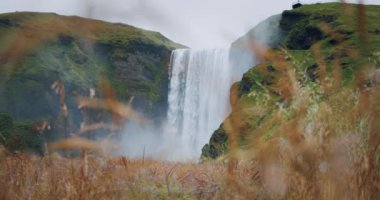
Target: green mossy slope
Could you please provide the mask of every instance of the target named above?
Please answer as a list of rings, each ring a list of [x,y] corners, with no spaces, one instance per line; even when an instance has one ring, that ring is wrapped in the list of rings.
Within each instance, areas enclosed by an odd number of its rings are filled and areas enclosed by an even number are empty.
[[[81,121],[76,117],[80,114],[76,107],[75,96],[88,96],[90,88],[94,88],[98,97],[103,95],[98,83],[103,79],[109,82],[116,93],[117,99],[121,101],[128,101],[131,96],[135,96],[135,106],[152,118],[161,114],[166,107],[168,72],[167,74],[171,50],[182,46],[167,39],[159,33],[140,29],[124,24],[114,24],[101,21],[82,18],[74,16],[70,17],[47,13],[16,12],[12,13],[0,14],[0,111],[8,113],[17,120],[35,120],[46,119],[51,120],[56,117],[59,111],[59,97],[52,92],[51,87],[55,80],[60,80],[66,88],[66,101],[73,121]]]
[[[134,95],[133,107],[158,124],[160,118],[166,114],[168,86],[168,73],[171,51],[182,46],[169,40],[159,33],[145,30],[123,24],[118,24],[72,16],[62,16],[51,13],[16,12],[0,14],[0,113],[7,113],[15,122],[15,126],[10,127],[11,136],[4,136],[9,150],[25,150],[32,149],[37,152],[41,149],[37,144],[39,135],[34,133],[31,129],[34,124],[46,121],[50,123],[52,128],[45,138],[52,139],[59,139],[77,131],[82,122],[97,122],[110,120],[111,116],[105,112],[99,112],[85,111],[78,109],[77,97],[81,96],[90,97],[90,90],[95,90],[95,97],[102,98],[106,95],[103,90],[104,82],[108,82],[115,95],[115,99],[122,102],[127,102]],[[65,88],[64,102],[67,106],[68,112],[67,118],[62,117],[61,106],[61,95],[55,93],[52,89],[52,85],[58,79]]]
[[[342,95],[354,90],[358,85],[363,84],[367,87],[372,87],[370,76],[375,69],[380,67],[380,11],[380,6],[370,5],[364,6],[365,16],[361,20],[359,16],[361,6],[349,4],[344,6],[338,3],[305,5],[299,8],[283,12],[280,24],[282,34],[279,45],[270,49],[271,59],[263,58],[261,63],[247,71],[238,85],[239,109],[232,112],[238,112],[242,119],[239,131],[239,149],[249,148],[248,141],[259,139],[265,141],[273,137],[278,132],[278,128],[281,127],[295,116],[296,110],[294,105],[297,94],[292,94],[291,89],[295,83],[300,88],[298,93],[306,93],[311,96],[307,101],[312,105],[318,106],[331,99],[334,95],[324,93],[324,88],[336,87],[335,95]],[[214,133],[209,143],[203,148],[202,157],[215,159],[220,156],[225,155],[228,149],[229,135],[221,125]],[[362,80],[357,80],[354,75],[359,71],[365,71],[362,66],[367,66],[368,72]],[[287,118],[279,120],[277,116],[279,112]],[[224,138],[216,142],[215,138]],[[287,71],[284,66],[291,66]],[[308,110],[308,114],[312,115],[312,111]],[[339,79],[339,84],[333,81]],[[311,105],[308,109],[314,109]],[[323,64],[324,68],[320,68]]]

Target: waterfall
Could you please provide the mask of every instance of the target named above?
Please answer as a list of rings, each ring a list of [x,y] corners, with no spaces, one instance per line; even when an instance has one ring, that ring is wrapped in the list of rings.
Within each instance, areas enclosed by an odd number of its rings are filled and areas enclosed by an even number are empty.
[[[138,124],[131,121],[127,123],[123,140],[123,153],[134,158],[144,156],[160,160],[177,161],[195,161],[200,157],[202,148],[209,141],[212,134],[229,114],[231,109],[229,99],[230,88],[234,82],[241,80],[243,73],[249,69],[253,62],[252,57],[240,50],[231,48],[202,50],[181,49],[172,51],[169,74],[170,78],[168,100],[167,122],[158,125],[154,124]]]
[[[141,157],[141,155],[161,160],[180,161],[194,161],[200,157],[202,148],[209,141],[212,134],[220,125],[228,115],[230,111],[229,95],[232,84],[242,79],[242,75],[257,63],[256,56],[252,51],[251,46],[254,42],[260,45],[272,47],[277,47],[281,37],[281,30],[279,26],[281,18],[281,14],[269,18],[254,28],[250,30],[248,34],[238,39],[227,48],[221,49],[207,49],[203,50],[185,49],[180,49],[172,51],[169,74],[170,78],[168,100],[167,121],[163,120],[163,124],[155,125],[143,126],[129,122],[126,127],[126,133],[123,139],[124,154],[133,157]]]
[[[168,123],[174,135],[180,139],[181,147],[188,155],[186,156],[199,157],[203,146],[208,142],[212,134],[220,125],[230,112],[230,107],[229,98],[230,88],[234,81],[240,80],[242,75],[242,70],[237,70],[232,70],[229,57],[230,51],[228,47],[224,49],[196,50],[186,49],[173,50],[171,60],[169,95],[168,98],[169,107],[167,115]],[[239,71],[240,74],[236,75],[236,71]]]

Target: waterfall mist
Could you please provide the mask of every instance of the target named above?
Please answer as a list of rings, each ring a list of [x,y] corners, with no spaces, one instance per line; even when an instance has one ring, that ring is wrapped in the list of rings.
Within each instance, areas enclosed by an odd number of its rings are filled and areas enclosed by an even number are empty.
[[[178,161],[194,161],[200,158],[202,148],[209,140],[212,134],[220,125],[230,112],[230,104],[229,100],[230,88],[234,82],[239,81],[245,71],[236,69],[231,65],[231,52],[230,48],[219,48],[215,49],[194,50],[190,49],[179,49],[172,52],[169,74],[170,81],[169,88],[168,101],[169,107],[167,113],[167,121],[159,126],[143,126],[131,123],[127,124],[126,131],[126,136],[123,141],[124,146],[124,150],[130,157],[140,157],[144,154],[147,157],[151,157],[155,159]]]

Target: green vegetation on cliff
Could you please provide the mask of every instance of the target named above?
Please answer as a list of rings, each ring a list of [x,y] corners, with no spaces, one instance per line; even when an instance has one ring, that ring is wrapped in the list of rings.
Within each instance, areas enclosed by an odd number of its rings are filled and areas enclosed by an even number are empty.
[[[76,100],[78,96],[90,96],[90,90],[95,90],[95,97],[100,98],[104,97],[100,82],[104,80],[109,82],[117,100],[127,102],[134,95],[133,106],[153,120],[157,119],[166,112],[167,102],[168,68],[172,50],[182,46],[167,39],[159,33],[140,29],[124,24],[115,24],[73,16],[62,16],[50,13],[17,12],[13,13],[0,14],[0,111],[8,114],[16,121],[48,121],[53,124],[59,120],[61,105],[60,95],[55,94],[51,87],[54,82],[59,80],[65,88],[64,102],[67,104],[68,116],[64,126],[68,126],[65,134],[76,131],[84,120],[83,112],[79,110]],[[60,132],[56,130],[52,132]]]
[[[344,5],[337,3],[320,4],[306,5],[299,8],[283,12],[279,25],[282,33],[279,43],[260,58],[261,62],[244,74],[243,78],[238,84],[238,108],[233,113],[238,112],[241,118],[239,133],[239,149],[250,149],[260,141],[268,141],[268,145],[275,138],[283,138],[289,124],[301,116],[308,120],[305,126],[313,126],[316,132],[318,128],[323,129],[323,127],[314,127],[319,125],[309,123],[315,118],[316,110],[328,104],[334,112],[329,118],[332,127],[337,127],[332,135],[341,134],[349,127],[356,129],[355,124],[341,124],[333,121],[340,117],[345,118],[348,114],[358,103],[351,99],[364,87],[368,90],[377,90],[373,79],[376,69],[380,67],[380,27],[378,23],[380,19],[380,6],[368,5],[364,6],[348,4]],[[231,118],[232,114],[217,131],[215,131],[209,143],[203,148],[202,157],[215,159],[220,156],[225,155],[231,142],[231,133],[225,130],[225,125]],[[302,115],[302,108],[306,114]],[[341,125],[346,129],[339,129]],[[223,140],[216,140],[216,138],[223,138]]]

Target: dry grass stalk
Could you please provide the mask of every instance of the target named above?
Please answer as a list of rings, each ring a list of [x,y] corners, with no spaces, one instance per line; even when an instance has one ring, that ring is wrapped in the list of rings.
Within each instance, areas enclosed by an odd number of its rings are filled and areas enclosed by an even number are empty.
[[[68,115],[68,111],[67,106],[65,102],[66,93],[65,88],[63,84],[60,80],[56,80],[52,85],[51,87],[54,92],[58,95],[60,96],[60,105],[61,111],[63,114],[66,119]]]
[[[93,131],[101,129],[104,129],[111,132],[121,131],[124,128],[119,126],[118,126],[114,124],[107,124],[103,122],[99,122],[101,123],[90,124],[90,125],[83,124],[80,129],[78,133],[78,135],[81,135],[87,133],[91,133]]]
[[[131,106],[130,107],[130,103],[126,105],[126,104],[114,100],[108,99],[103,100],[101,99],[83,97],[79,97],[78,100],[78,108],[83,109],[81,108],[100,109],[109,111],[112,113],[125,118],[126,119],[130,119],[135,121],[136,122],[140,123],[144,123],[144,119],[140,114],[133,110]]]
[[[84,139],[79,137],[72,137],[70,138],[64,139],[48,145],[48,148],[54,150],[91,150],[98,151],[101,149],[100,145],[95,142],[91,140]]]

